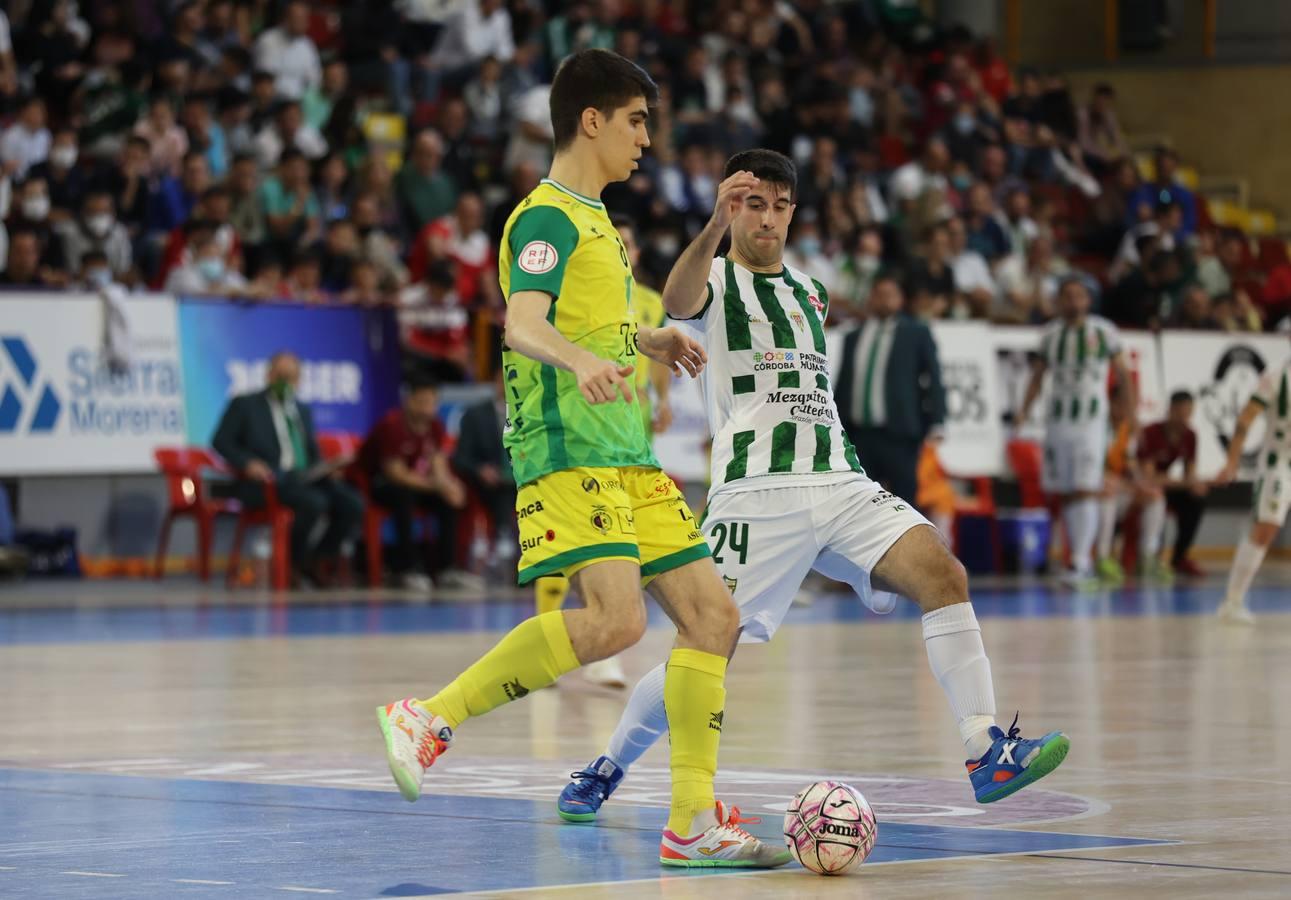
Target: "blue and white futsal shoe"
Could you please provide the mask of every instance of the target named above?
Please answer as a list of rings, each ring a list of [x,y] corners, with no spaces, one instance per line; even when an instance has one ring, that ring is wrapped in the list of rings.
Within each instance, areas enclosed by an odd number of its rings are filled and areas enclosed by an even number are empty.
[[[980,759],[966,761],[966,767],[978,802],[984,804],[994,802],[1012,794],[1056,769],[1067,755],[1070,745],[1068,736],[1060,732],[1051,732],[1038,739],[1020,738],[1016,716],[1007,734],[996,726],[990,726],[989,735],[993,741],[991,748]]]
[[[571,774],[572,781],[562,792],[558,801],[558,811],[560,816],[567,821],[575,823],[588,823],[595,819],[600,807],[610,796],[624,777],[625,771],[606,756],[601,756],[585,769]]]

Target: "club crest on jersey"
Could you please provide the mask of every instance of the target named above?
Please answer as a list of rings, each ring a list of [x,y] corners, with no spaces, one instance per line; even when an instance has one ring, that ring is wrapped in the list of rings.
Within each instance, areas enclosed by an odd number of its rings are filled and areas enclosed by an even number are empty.
[[[559,254],[552,244],[540,240],[536,240],[528,243],[522,248],[517,256],[517,263],[522,271],[535,275],[544,274],[553,270],[559,262]]]
[[[801,314],[796,312],[789,315],[797,328],[801,332],[805,330],[805,320]]]

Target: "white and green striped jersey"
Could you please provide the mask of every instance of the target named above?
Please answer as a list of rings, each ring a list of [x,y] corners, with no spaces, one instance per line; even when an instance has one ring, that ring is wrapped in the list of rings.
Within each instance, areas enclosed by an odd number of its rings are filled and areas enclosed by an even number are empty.
[[[754,273],[722,256],[713,261],[707,284],[707,300],[701,312],[688,323],[700,331],[710,360],[700,378],[712,440],[710,496],[726,490],[768,487],[765,479],[774,475],[776,487],[820,483],[822,474],[863,472],[856,453],[841,426],[829,378],[824,329],[829,297],[821,283],[800,271],[786,267],[777,275]]]
[[[1264,372],[1258,386],[1251,399],[1266,409],[1267,423],[1261,456],[1259,462],[1262,467],[1271,468],[1287,463],[1291,456],[1291,359],[1279,367],[1271,367]]]
[[[1048,400],[1048,422],[1052,425],[1080,425],[1092,423],[1106,424],[1108,416],[1108,384],[1111,361],[1122,349],[1119,333],[1111,322],[1099,316],[1089,315],[1082,324],[1070,325],[1060,319],[1050,322],[1043,331],[1040,353],[1051,376]]]

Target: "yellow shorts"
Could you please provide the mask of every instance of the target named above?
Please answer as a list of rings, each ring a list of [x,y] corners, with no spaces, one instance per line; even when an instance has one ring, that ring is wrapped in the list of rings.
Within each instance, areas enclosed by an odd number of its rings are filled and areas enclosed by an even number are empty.
[[[594,562],[611,559],[629,560],[640,564],[643,583],[667,571],[712,554],[682,494],[670,477],[658,469],[643,467],[604,468],[578,467],[551,473],[521,487],[516,500],[521,551],[518,580],[523,585],[543,576],[561,574],[568,577]]]

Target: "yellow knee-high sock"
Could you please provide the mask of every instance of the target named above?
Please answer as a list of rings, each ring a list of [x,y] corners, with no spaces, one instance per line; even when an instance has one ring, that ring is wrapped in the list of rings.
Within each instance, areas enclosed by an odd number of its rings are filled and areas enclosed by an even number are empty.
[[[541,577],[535,583],[535,603],[537,615],[561,609],[569,591],[570,583],[569,579],[561,575]]]
[[[664,694],[671,745],[672,804],[667,828],[683,837],[689,834],[692,820],[696,814],[714,808],[714,781],[725,700],[724,680],[728,661],[721,656],[693,649],[674,649],[670,656],[665,677]]]
[[[488,652],[436,695],[419,703],[427,710],[444,718],[455,729],[469,717],[482,715],[507,702],[519,699],[532,691],[549,685],[563,674],[578,668],[580,664],[572,647],[562,612],[555,611],[528,619],[516,627]]]

